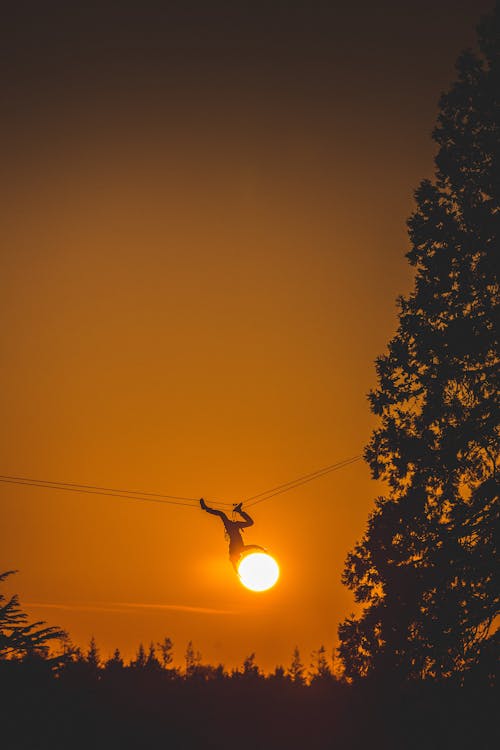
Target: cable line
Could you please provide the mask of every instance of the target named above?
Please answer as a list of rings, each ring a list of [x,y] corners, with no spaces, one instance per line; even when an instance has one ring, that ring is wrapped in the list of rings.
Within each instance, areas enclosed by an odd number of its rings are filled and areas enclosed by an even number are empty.
[[[275,487],[251,497],[246,501],[247,507],[251,507],[275,496],[287,492],[321,477],[362,460],[362,456],[358,455],[328,466],[306,475],[297,478],[291,481]]]
[[[102,491],[112,493],[118,493],[121,495],[134,495],[142,497],[154,497],[162,499],[168,499],[182,501],[197,501],[197,498],[170,495],[137,490],[132,490],[117,488],[113,488],[86,484],[39,479],[25,477],[6,475],[0,475],[0,479],[6,482],[15,481],[34,483],[38,485],[46,485],[80,489]]]
[[[162,499],[158,497],[145,497],[128,493],[128,494],[117,492],[109,492],[101,490],[87,489],[83,486],[73,486],[46,482],[45,480],[38,481],[23,478],[17,479],[0,476],[0,483],[34,487],[72,492],[79,494],[86,494],[118,498],[130,500],[163,504],[182,505],[182,506],[195,508],[198,506],[182,500],[166,499]]]
[[[0,483],[42,488],[69,492],[130,500],[142,502],[175,505],[198,509],[198,498],[143,491],[113,488],[96,485],[81,484],[70,482],[64,482],[9,475],[0,475]],[[251,507],[275,496],[293,490],[300,486],[357,462],[363,458],[360,454],[349,458],[345,459],[266,490],[246,499],[246,507]],[[236,504],[219,501],[212,503],[215,507],[229,508]]]
[[[0,475],[0,483],[36,487],[46,489],[52,489],[83,494],[87,494],[146,502],[152,502],[160,504],[166,504],[197,508],[198,506],[198,498],[193,498],[132,490],[119,489],[92,485],[86,485],[74,483],[69,483],[7,475]],[[221,505],[216,502],[215,506]],[[222,504],[226,506],[230,504]]]
[[[303,480],[315,479],[317,474],[318,475],[332,471],[338,467],[341,468],[344,463],[357,461],[361,459],[362,455],[356,455],[356,456],[337,462],[296,478],[280,485],[271,488],[248,498],[247,497],[247,502],[268,494],[275,491],[296,483]]]

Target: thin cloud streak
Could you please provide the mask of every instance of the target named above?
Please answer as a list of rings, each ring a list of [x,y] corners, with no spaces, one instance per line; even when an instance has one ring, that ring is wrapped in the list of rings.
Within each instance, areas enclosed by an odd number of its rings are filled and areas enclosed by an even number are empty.
[[[224,614],[232,615],[239,614],[239,612],[232,610],[224,610],[194,606],[173,604],[160,604],[136,603],[119,602],[115,603],[110,603],[112,606],[130,608],[158,609],[175,610],[198,613],[205,614]]]
[[[197,614],[228,615],[235,615],[239,612],[232,610],[222,610],[210,608],[175,604],[162,604],[134,603],[120,602],[116,603],[112,602],[105,605],[86,603],[57,603],[25,602],[24,605],[31,608],[52,609],[75,611],[103,612],[120,613],[129,613],[135,609],[180,611]]]

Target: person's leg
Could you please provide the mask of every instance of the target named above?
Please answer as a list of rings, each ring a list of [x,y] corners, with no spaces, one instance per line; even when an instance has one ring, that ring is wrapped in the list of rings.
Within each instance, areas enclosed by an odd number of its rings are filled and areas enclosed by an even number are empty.
[[[206,504],[202,498],[200,501],[200,505],[203,510],[210,514],[215,515],[219,517],[225,522],[229,520],[227,516],[223,511],[211,508],[207,505]]]

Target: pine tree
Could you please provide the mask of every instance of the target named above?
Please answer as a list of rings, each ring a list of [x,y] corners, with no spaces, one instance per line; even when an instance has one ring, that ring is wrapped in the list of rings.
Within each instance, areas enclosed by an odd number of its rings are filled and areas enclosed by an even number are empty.
[[[380,420],[364,453],[374,478],[385,481],[388,493],[377,500],[365,536],[347,559],[343,580],[365,607],[361,615],[348,618],[339,628],[340,652],[348,677],[361,677],[374,671],[406,678],[434,678],[461,677],[490,652],[492,623],[499,611],[498,558],[499,363],[497,323],[499,296],[498,280],[500,207],[500,82],[499,37],[500,7],[479,26],[479,56],[467,51],[457,61],[458,80],[441,99],[439,119],[433,136],[438,145],[434,182],[424,180],[416,192],[416,211],[408,222],[411,248],[407,256],[416,270],[413,293],[398,300],[399,327],[385,354],[376,361],[378,386],[369,396],[372,411]]]
[[[310,674],[312,680],[324,680],[332,677],[332,671],[329,664],[324,645],[321,645],[318,650],[313,652],[312,657],[311,671]]]
[[[305,669],[301,659],[300,653],[297,645],[294,649],[292,657],[292,661],[287,674],[290,679],[293,683],[301,685],[305,683],[305,674],[304,676]]]
[[[64,631],[56,627],[39,627],[45,624],[42,620],[28,624],[28,615],[21,610],[18,596],[14,595],[7,599],[4,594],[0,594],[0,659],[17,659],[32,654],[46,656],[49,649],[49,642],[53,640],[63,640],[68,637]],[[10,570],[0,574],[0,583],[17,571]]]
[[[145,667],[147,662],[147,658],[144,646],[141,641],[136,654],[136,658],[131,662],[131,666],[136,668],[141,669]]]
[[[248,656],[246,657],[243,663],[243,677],[251,679],[259,677],[260,674],[258,665],[256,664],[255,657],[255,652],[253,652]]]
[[[100,666],[100,655],[96,640],[94,636],[92,636],[90,641],[89,646],[86,657],[86,661],[93,670],[98,671]]]
[[[157,671],[161,669],[160,663],[156,655],[156,651],[155,646],[153,642],[151,642],[149,648],[145,666],[150,670]]]
[[[124,663],[119,649],[117,647],[114,652],[112,657],[106,661],[105,666],[106,672],[115,674],[121,671],[124,667]]]
[[[202,659],[200,652],[194,650],[193,642],[189,641],[186,648],[185,655],[185,663],[186,677],[190,678],[196,674],[197,670],[201,663]]]
[[[157,644],[160,651],[161,658],[161,662],[164,669],[167,669],[173,660],[173,642],[169,637],[165,637],[162,642],[158,642]]]

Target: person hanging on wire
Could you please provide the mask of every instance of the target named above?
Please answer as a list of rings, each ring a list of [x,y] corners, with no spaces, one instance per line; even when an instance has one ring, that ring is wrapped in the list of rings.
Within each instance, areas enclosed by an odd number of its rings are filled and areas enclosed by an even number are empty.
[[[200,507],[206,512],[220,517],[224,525],[225,531],[229,539],[229,558],[236,572],[238,572],[238,564],[243,556],[252,550],[257,550],[263,552],[267,550],[257,545],[245,545],[242,537],[241,530],[248,527],[252,526],[254,522],[248,513],[242,510],[242,503],[238,503],[234,508],[233,513],[238,513],[243,519],[243,521],[235,521],[230,519],[223,511],[211,508],[206,504],[203,498],[200,498]]]

